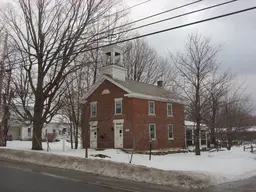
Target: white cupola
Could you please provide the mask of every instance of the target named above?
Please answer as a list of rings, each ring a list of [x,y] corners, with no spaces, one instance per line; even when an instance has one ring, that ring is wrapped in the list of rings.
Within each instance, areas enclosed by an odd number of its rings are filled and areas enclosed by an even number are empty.
[[[103,48],[103,55],[104,53],[103,60],[103,67],[100,68],[99,71],[102,75],[108,75],[117,80],[125,81],[127,70],[124,66],[123,63],[123,51],[120,47],[116,46],[108,46]]]

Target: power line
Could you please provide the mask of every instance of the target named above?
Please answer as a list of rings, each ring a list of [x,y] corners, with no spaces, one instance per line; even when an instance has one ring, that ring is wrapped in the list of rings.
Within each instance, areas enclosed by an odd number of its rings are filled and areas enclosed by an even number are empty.
[[[160,23],[171,20],[179,18],[185,16],[200,12],[215,8],[225,5],[236,2],[237,1],[239,0],[232,0],[222,3],[217,4],[212,6],[204,7],[206,8],[199,9],[192,11],[186,13],[171,17],[164,19],[154,22],[143,25],[136,27],[123,31],[116,33],[118,34],[114,34],[112,35],[117,35],[138,29],[146,27]]]
[[[182,28],[198,24],[211,21],[230,16],[246,12],[251,11],[256,9],[256,6],[252,7],[249,8],[236,11],[225,14],[219,15],[220,16],[211,17],[206,19],[193,22],[177,26],[161,30],[150,33],[149,33],[142,35],[126,39],[112,43],[108,44],[93,48],[89,49],[88,49],[82,52],[86,52],[89,51],[94,50],[105,47],[122,43],[133,40],[141,38],[158,34],[173,30]],[[19,69],[17,68],[11,68],[14,69]]]
[[[100,32],[98,35],[104,34],[110,32],[108,31],[113,31],[113,30],[121,28],[127,26],[131,25],[135,23],[149,19],[163,14],[174,11],[180,9],[190,6],[194,4],[196,4],[204,0],[198,0],[187,4],[184,4],[184,5],[169,9],[165,11],[154,14],[140,19],[124,24],[113,28],[105,31]]]
[[[151,1],[152,0],[149,0],[139,3],[127,8],[120,11],[118,11],[112,14],[108,15],[108,16],[117,14],[118,13],[126,11],[134,8],[147,3]]]
[[[137,29],[145,27],[159,23],[169,20],[175,19],[181,17],[192,14],[200,12],[211,9],[225,5],[236,2],[237,1],[239,0],[232,0],[222,3],[207,7],[193,11],[176,16],[169,18],[154,22],[144,25],[140,26],[134,28],[119,32],[115,34],[112,35],[115,36],[116,36],[123,33],[131,31]],[[102,37],[94,40],[92,41],[98,42],[96,41],[102,40],[108,38],[108,36],[104,36]],[[187,4],[182,6],[181,7],[183,7],[189,5]],[[79,44],[75,46],[79,46],[82,44]],[[175,9],[180,8],[180,7],[176,7],[178,8],[173,8]],[[102,31],[100,34],[103,33]],[[96,47],[95,49],[97,49]]]
[[[161,15],[165,13],[173,11],[190,6],[197,3],[201,2],[203,0],[198,0],[187,4],[185,4],[181,6],[176,7],[168,10],[151,15],[134,21],[120,26],[115,27],[111,29],[109,29],[108,31],[104,31],[97,34],[98,35],[108,33],[109,31],[110,30],[112,30],[123,27],[127,25],[130,25],[135,23],[141,21],[154,17]],[[147,0],[149,1],[145,1],[135,5],[128,8],[126,9],[131,9],[133,8],[149,2],[150,1],[152,0]],[[97,41],[108,38],[110,36],[105,36],[103,37],[95,40],[93,41]],[[16,63],[15,63],[12,65],[19,64],[19,62],[18,62]],[[121,12],[126,10],[121,10],[123,11],[118,11]],[[125,32],[120,32],[120,34],[123,33]],[[119,13],[117,12],[113,14]],[[23,59],[20,60],[23,61]]]
[[[97,36],[104,34],[104,35],[109,33],[109,31],[114,31],[112,30],[118,29],[122,27],[124,27],[138,22],[161,15],[169,12],[184,8],[200,2],[204,0],[198,0],[187,4],[185,4],[181,6],[176,7],[165,11],[154,14],[137,20],[133,21],[129,23],[124,24],[116,27],[114,27],[110,29],[97,33]],[[108,37],[112,35],[109,35],[109,36],[101,38],[94,40],[95,41],[96,41],[108,38]],[[140,5],[138,4],[139,5],[134,5],[136,6]],[[148,1],[144,2],[145,3]]]
[[[237,11],[232,12],[225,14],[220,15],[218,16],[212,17],[205,19],[189,23],[182,25],[161,30],[150,33],[149,33],[142,35],[127,39],[119,41],[98,47],[86,50],[84,51],[86,52],[88,51],[97,49],[113,45],[129,41],[141,38],[158,34],[173,30],[182,28],[187,27],[189,26],[198,24],[210,21],[215,20],[226,17],[242,13],[254,10],[256,9],[256,6],[252,7],[244,9]]]
[[[113,30],[116,29],[129,25],[142,21],[158,16],[163,14],[177,10],[183,8],[190,6],[194,4],[196,4],[204,0],[199,0],[186,4],[184,4],[184,5],[173,8],[170,9],[165,11],[161,12],[145,17],[131,22],[118,26],[114,28],[113,29]]]

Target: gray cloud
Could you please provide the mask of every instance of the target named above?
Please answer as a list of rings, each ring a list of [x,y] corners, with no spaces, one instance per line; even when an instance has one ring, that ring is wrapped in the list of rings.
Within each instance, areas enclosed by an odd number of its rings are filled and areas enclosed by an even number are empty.
[[[248,85],[247,92],[252,95],[256,95],[256,69],[256,10],[225,18],[176,30],[149,37],[147,38],[150,44],[156,48],[159,53],[166,56],[169,51],[173,52],[182,51],[184,44],[189,33],[197,32],[197,31],[212,39],[212,43],[218,45],[222,45],[221,51],[218,55],[222,70],[230,69],[230,70],[237,75],[239,82],[246,82]],[[240,0],[235,3],[211,10],[170,21],[154,26],[143,29],[139,31],[142,34],[170,27],[187,23],[225,13],[247,8],[252,6],[256,6],[256,0]],[[131,16],[133,20],[158,12],[193,1],[183,0],[152,0],[151,2],[131,10]],[[144,23],[168,17],[218,3],[228,1],[226,0],[204,0],[202,3],[171,13],[163,15],[149,21],[145,21]],[[130,5],[139,1],[129,1]]]

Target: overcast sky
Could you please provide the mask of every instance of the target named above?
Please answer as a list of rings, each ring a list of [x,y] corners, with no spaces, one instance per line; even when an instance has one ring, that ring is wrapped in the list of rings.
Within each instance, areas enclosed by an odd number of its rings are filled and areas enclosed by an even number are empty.
[[[229,69],[236,74],[240,82],[246,81],[248,85],[247,89],[247,93],[250,93],[256,103],[256,10],[247,12],[225,18],[171,31],[152,36],[146,38],[151,45],[163,56],[167,56],[169,51],[170,52],[174,53],[178,51],[182,51],[183,47],[188,35],[193,32],[198,32],[212,39],[212,43],[218,45],[218,44],[222,45],[222,49],[218,56],[223,71]],[[214,16],[254,6],[256,6],[256,0],[238,0],[237,2],[214,9],[184,17],[141,29],[138,32],[142,34],[176,26]],[[130,20],[134,20],[176,7],[193,1],[195,0],[151,0],[151,1],[135,8],[131,9]],[[154,21],[170,17],[182,13],[205,7],[211,5],[227,1],[229,0],[204,0],[197,4],[144,21],[136,24],[137,26]],[[125,0],[128,7],[147,0]],[[0,7],[3,2],[8,2],[8,0],[0,0]]]
[[[166,56],[169,51],[174,53],[178,51],[182,51],[183,47],[188,35],[193,32],[198,32],[212,39],[212,43],[216,45],[221,44],[222,48],[219,54],[219,59],[223,71],[229,69],[236,74],[240,82],[246,81],[248,85],[247,92],[251,94],[256,103],[256,10],[247,12],[225,18],[171,31],[152,36],[146,38],[148,41],[161,55]],[[256,0],[239,0],[237,2],[217,8],[178,19],[169,21],[139,30],[140,35],[151,32],[194,21],[246,8],[256,6]],[[151,0],[150,2],[142,5],[135,8],[131,9],[131,20],[135,20],[149,15],[173,8],[177,6],[183,5],[193,1],[194,0]],[[179,14],[222,2],[229,1],[227,0],[203,0],[202,2],[180,10],[162,15],[149,20],[138,23],[136,25],[140,25],[148,22],[166,18]],[[126,0],[128,5],[131,6],[143,1],[145,0]]]

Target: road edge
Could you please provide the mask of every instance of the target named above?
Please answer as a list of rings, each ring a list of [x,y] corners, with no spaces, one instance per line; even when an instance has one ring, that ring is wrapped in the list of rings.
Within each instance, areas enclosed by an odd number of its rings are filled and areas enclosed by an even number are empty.
[[[77,157],[59,155],[39,152],[37,151],[30,151],[10,149],[4,148],[0,148],[0,157],[6,159],[29,163],[51,167],[62,168],[77,171],[96,174],[110,177],[123,179],[133,181],[142,182],[160,185],[165,185],[182,188],[189,189],[194,188],[192,189],[204,188],[218,183],[214,176],[201,173],[188,172],[180,171],[166,171],[148,167],[128,164],[122,163],[118,163],[107,160],[93,159],[85,159]]]

